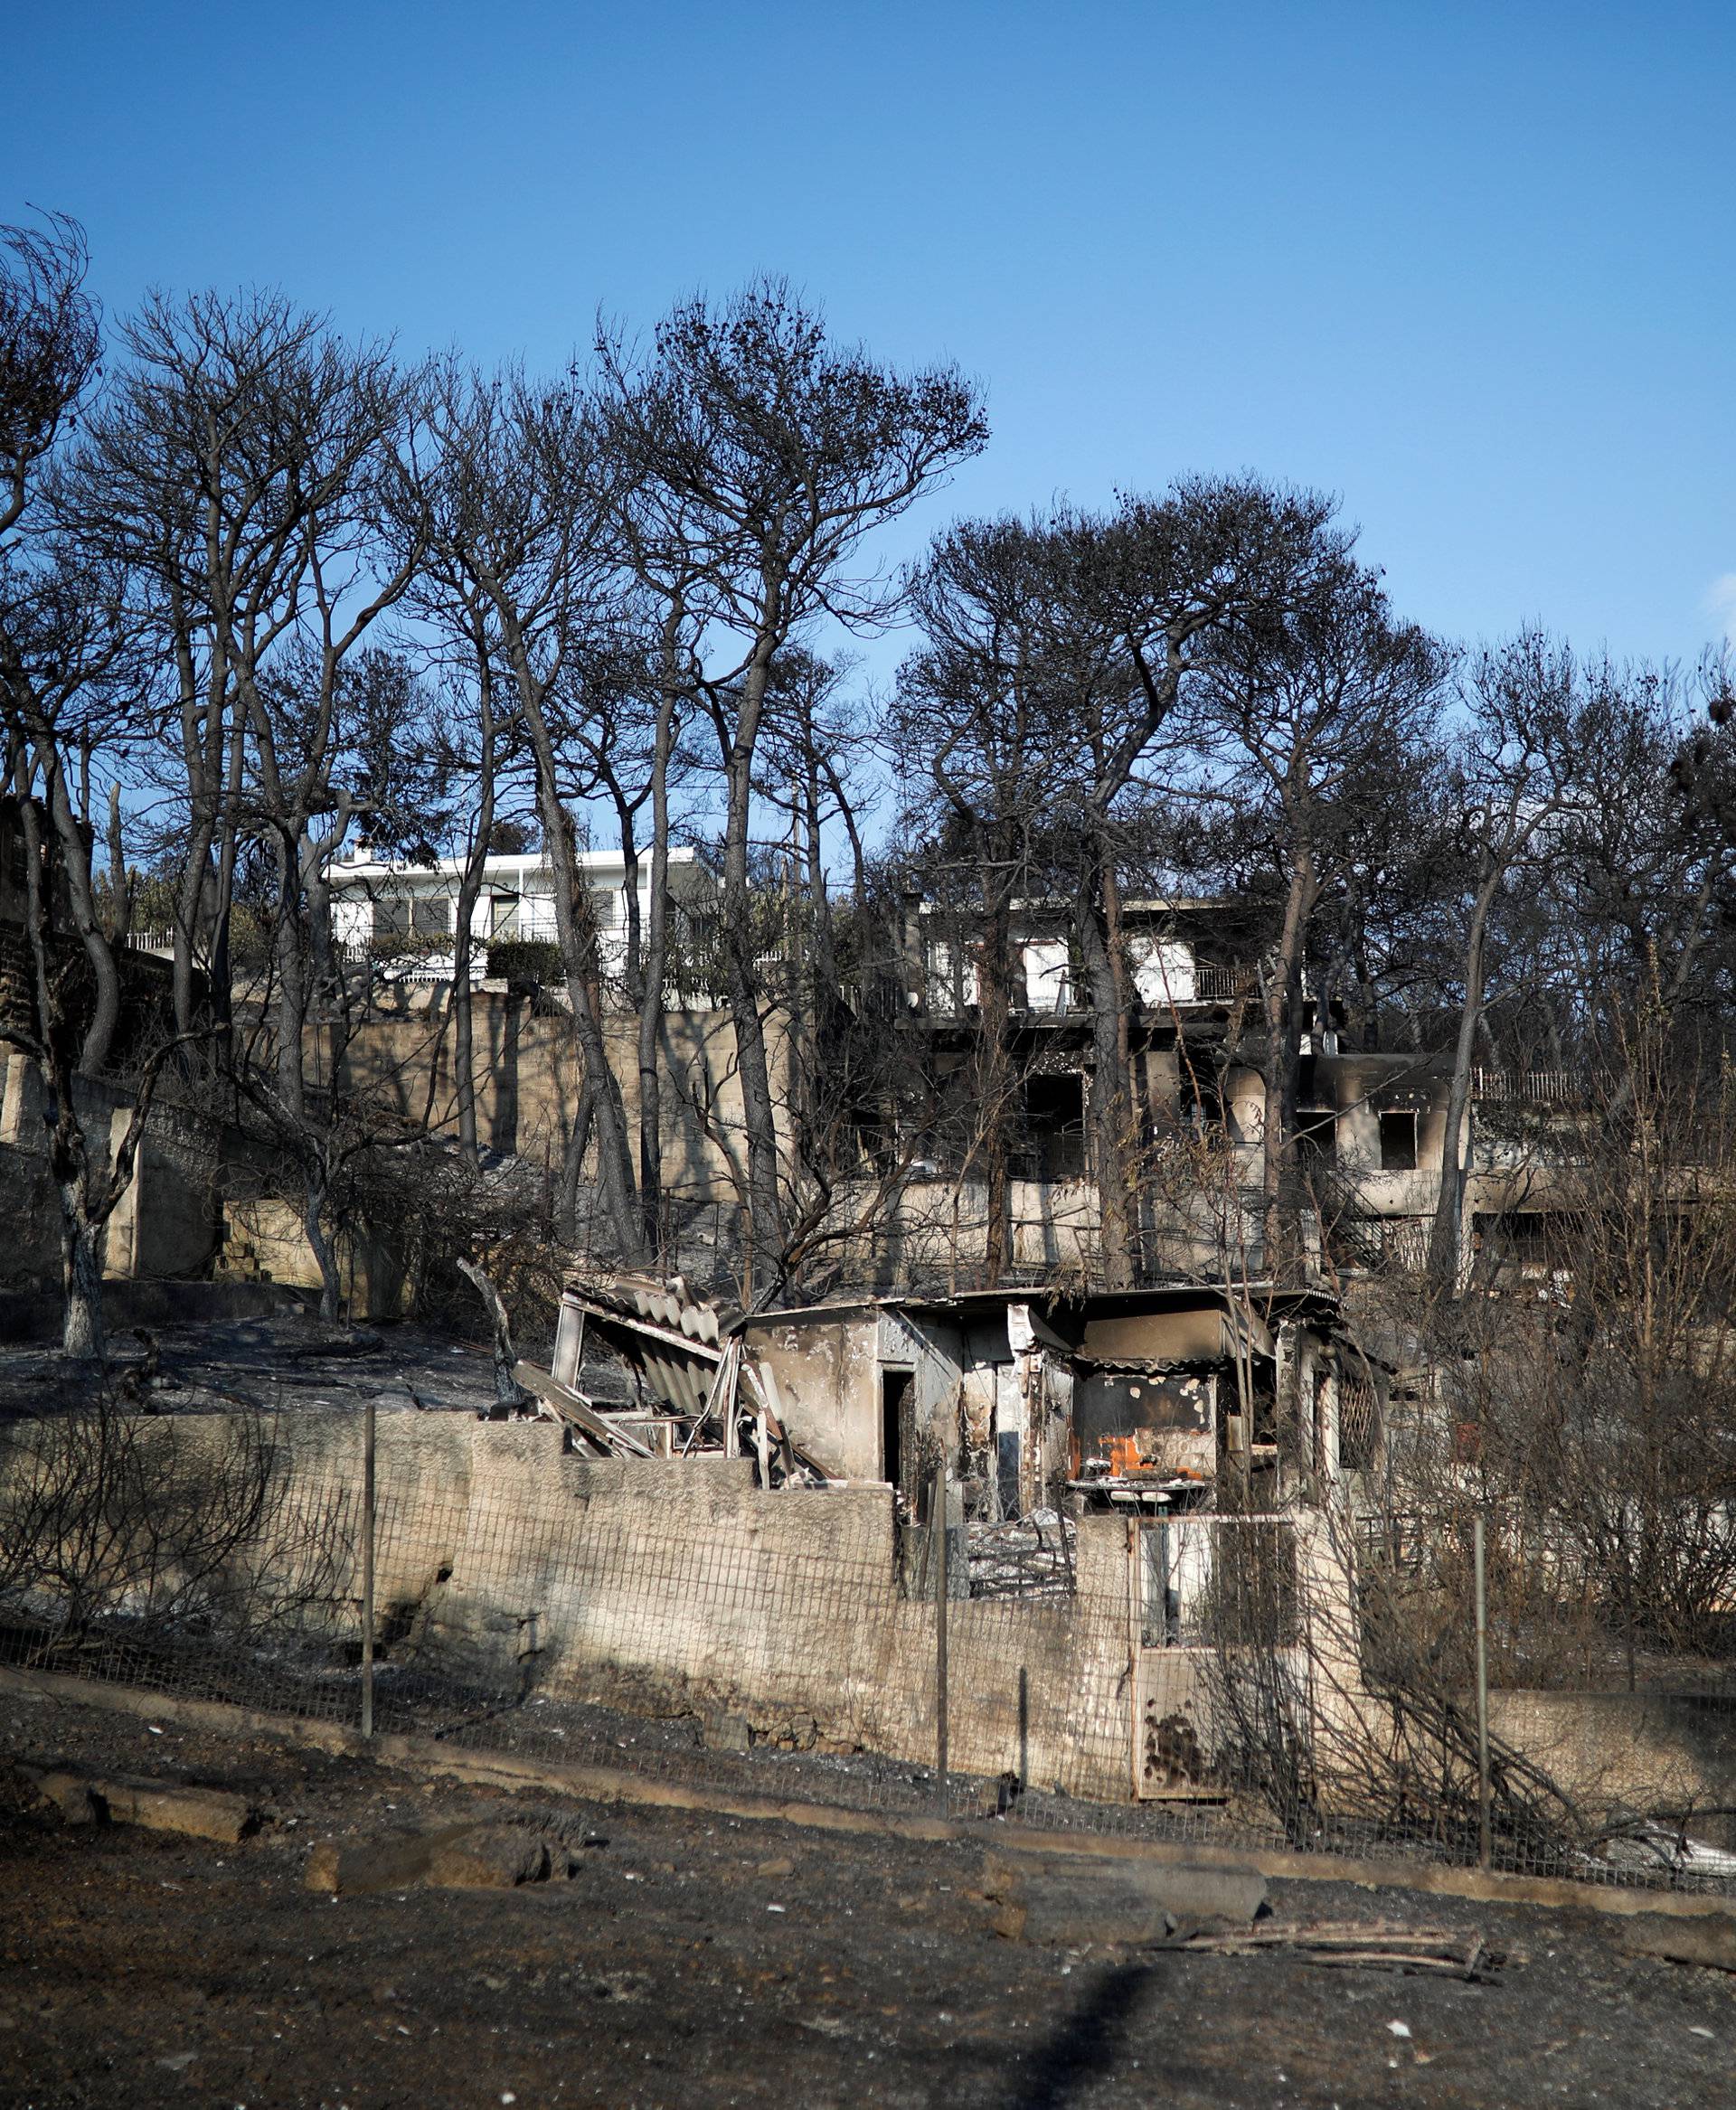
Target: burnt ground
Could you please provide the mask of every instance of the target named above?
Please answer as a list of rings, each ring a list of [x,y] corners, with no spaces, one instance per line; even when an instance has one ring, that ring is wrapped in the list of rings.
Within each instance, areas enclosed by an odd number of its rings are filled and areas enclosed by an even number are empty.
[[[1479,1933],[1509,1960],[1489,1984],[1318,1967],[1282,1951],[1241,1958],[1014,1944],[994,1935],[977,1889],[996,1826],[985,1820],[982,1846],[825,1834],[715,1817],[494,1794],[261,1740],[232,1740],[67,1702],[0,1696],[0,1757],[239,1787],[268,1809],[264,1828],[238,1848],[123,1826],[64,1826],[27,1808],[18,1786],[0,1794],[0,2103],[51,2110],[100,2105],[431,2110],[497,2105],[897,2106],[1184,2105],[1675,2105],[1726,2101],[1736,2026],[1736,1979],[1624,1955],[1618,1920],[1315,1883],[1271,1887],[1278,1923],[1372,1918]],[[422,1889],[332,1899],[304,1886],[311,1845],[505,1814],[553,1818],[575,1842],[574,1877],[506,1891]]]
[[[356,1410],[372,1396],[379,1411],[487,1411],[494,1399],[493,1361],[486,1349],[429,1328],[409,1323],[371,1328],[326,1325],[287,1300],[278,1313],[112,1330],[108,1380],[130,1403],[162,1412]],[[68,1363],[49,1342],[14,1342],[0,1346],[0,1418],[89,1404],[94,1385],[89,1371]]]
[[[350,1325],[320,1322],[307,1300],[280,1290],[270,1311],[238,1310],[213,1317],[209,1312],[135,1326],[117,1318],[108,1325],[107,1381],[121,1403],[159,1413],[357,1411],[372,1397],[379,1412],[491,1412],[495,1399],[493,1356],[487,1343],[467,1333],[414,1322]],[[89,1367],[67,1362],[53,1339],[7,1337],[5,1310],[0,1307],[0,1419],[89,1406],[99,1389]],[[602,1405],[632,1407],[633,1383],[623,1365],[593,1347],[586,1361],[583,1389]],[[528,1332],[516,1342],[520,1352],[546,1364],[552,1340]],[[153,1286],[173,1307],[180,1292],[215,1294],[211,1285]]]

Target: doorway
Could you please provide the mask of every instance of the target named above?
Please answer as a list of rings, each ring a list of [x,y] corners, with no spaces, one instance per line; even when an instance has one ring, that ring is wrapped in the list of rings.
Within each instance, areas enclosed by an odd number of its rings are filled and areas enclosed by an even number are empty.
[[[882,1369],[882,1478],[913,1500],[913,1490],[906,1485],[906,1470],[913,1467],[915,1454],[914,1427],[914,1371],[907,1370]]]

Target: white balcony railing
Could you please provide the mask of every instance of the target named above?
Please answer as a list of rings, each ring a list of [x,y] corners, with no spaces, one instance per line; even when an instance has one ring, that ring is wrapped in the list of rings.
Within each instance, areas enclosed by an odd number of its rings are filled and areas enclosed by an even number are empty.
[[[1254,985],[1253,969],[1245,963],[1222,964],[1196,962],[1194,967],[1194,1002],[1226,1002],[1251,993]]]
[[[1558,1105],[1572,1104],[1580,1095],[1580,1080],[1571,1072],[1561,1070],[1515,1072],[1476,1068],[1471,1072],[1472,1097],[1484,1101]]]

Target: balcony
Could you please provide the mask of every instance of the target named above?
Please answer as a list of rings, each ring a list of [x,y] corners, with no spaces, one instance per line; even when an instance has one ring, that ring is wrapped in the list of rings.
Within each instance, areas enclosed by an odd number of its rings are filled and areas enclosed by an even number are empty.
[[[1193,970],[1194,990],[1192,1001],[1198,1003],[1230,1002],[1252,994],[1257,985],[1254,968],[1247,963],[1212,963],[1196,961]]]
[[[1154,1013],[1237,1001],[1253,995],[1258,986],[1256,969],[1249,963],[1177,962],[1165,977],[1146,963],[1135,963],[1129,994],[1137,1006]],[[1089,982],[1071,967],[1045,961],[1033,965],[1028,949],[1024,967],[1025,1002],[1017,1007],[1032,1020],[1061,1022],[1089,1016],[1092,1008]],[[974,1014],[979,1003],[975,964],[967,961],[956,983],[951,962],[943,956],[928,961],[926,1010],[935,1018]],[[962,1015],[958,1001],[962,990]]]
[[[1583,1080],[1564,1069],[1518,1073],[1477,1068],[1471,1071],[1471,1097],[1477,1101],[1548,1106],[1571,1106],[1582,1103],[1584,1097]]]

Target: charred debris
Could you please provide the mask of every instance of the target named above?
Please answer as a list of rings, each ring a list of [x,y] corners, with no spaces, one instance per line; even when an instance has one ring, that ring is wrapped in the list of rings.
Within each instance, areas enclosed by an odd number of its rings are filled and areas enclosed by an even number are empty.
[[[1375,1467],[1392,1370],[1356,1341],[1335,1295],[1321,1288],[1178,1285],[1099,1293],[988,1288],[948,1296],[883,1295],[750,1314],[690,1295],[682,1278],[575,1271],[565,1284],[551,1370],[517,1365],[532,1411],[564,1423],[571,1448],[591,1455],[650,1460],[747,1457],[767,1490],[882,1483],[892,1488],[901,1521],[926,1521],[939,1471],[957,1487],[964,1521],[1015,1571],[1026,1552],[1064,1553],[1059,1519],[1091,1510],[1149,1516],[1226,1511],[1263,1513],[1317,1500],[1324,1485]]]

